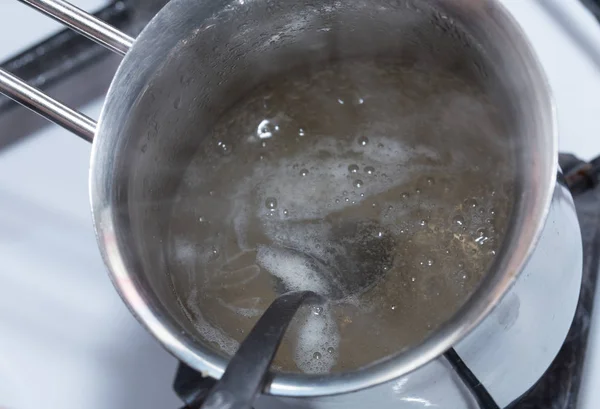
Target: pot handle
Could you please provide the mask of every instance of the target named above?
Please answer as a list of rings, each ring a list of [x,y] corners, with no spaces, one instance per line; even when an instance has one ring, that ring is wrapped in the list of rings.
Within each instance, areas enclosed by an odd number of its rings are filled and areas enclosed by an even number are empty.
[[[0,92],[27,108],[79,136],[88,142],[92,142],[96,128],[96,122],[87,116],[57,101],[35,88],[29,85],[20,78],[5,70],[0,67]],[[69,27],[117,54],[125,55],[133,44],[134,39],[95,17],[63,0],[19,0]]]

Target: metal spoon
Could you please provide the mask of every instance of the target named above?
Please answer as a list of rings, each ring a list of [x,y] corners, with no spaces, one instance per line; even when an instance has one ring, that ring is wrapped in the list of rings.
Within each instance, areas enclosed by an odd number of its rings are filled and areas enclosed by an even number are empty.
[[[280,296],[273,302],[260,318],[229,363],[224,374],[214,387],[210,391],[200,409],[251,409],[255,400],[265,386],[270,365],[289,324],[297,311],[306,302],[323,300],[320,296],[310,291],[289,292]]]

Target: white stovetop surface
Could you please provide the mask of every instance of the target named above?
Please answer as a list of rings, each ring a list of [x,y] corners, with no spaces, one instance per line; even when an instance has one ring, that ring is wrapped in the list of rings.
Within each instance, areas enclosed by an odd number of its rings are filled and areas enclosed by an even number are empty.
[[[137,407],[167,409],[181,406],[171,389],[177,364],[132,317],[115,292],[106,274],[96,246],[88,204],[87,173],[91,146],[55,126],[50,126],[24,142],[0,153],[0,409],[31,409],[42,407],[53,409],[128,409]],[[504,0],[530,37],[548,74],[557,101],[561,135],[561,151],[570,151],[588,160],[600,153],[600,68],[593,65],[589,57],[540,6],[541,2],[552,3],[564,17],[573,19],[581,34],[600,47],[600,28],[576,0]],[[58,29],[59,25],[12,0],[0,0],[0,61]],[[586,364],[584,386],[580,409],[595,409],[600,401],[600,390],[591,386],[600,384],[600,294],[597,294],[597,311],[592,321],[592,336]],[[107,0],[77,0],[76,4],[87,10],[95,10]],[[96,118],[102,105],[100,100],[82,109]],[[0,129],[3,134],[11,129]]]

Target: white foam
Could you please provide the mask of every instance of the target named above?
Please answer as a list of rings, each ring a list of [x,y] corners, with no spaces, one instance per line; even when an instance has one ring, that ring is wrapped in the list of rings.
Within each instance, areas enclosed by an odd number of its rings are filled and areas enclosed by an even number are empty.
[[[355,143],[350,145],[330,137],[323,137],[311,146],[293,156],[273,160],[258,164],[246,180],[240,182],[235,190],[238,198],[256,196],[256,203],[264,203],[267,198],[275,196],[281,209],[288,209],[290,214],[285,216],[286,220],[300,220],[321,219],[329,214],[353,205],[352,201],[368,200],[372,196],[380,194],[404,182],[413,175],[428,171],[412,165],[410,173],[397,165],[411,161],[416,157],[430,157],[433,153],[423,148],[411,148],[392,137],[379,136],[371,137],[368,146],[362,147]],[[277,219],[263,207],[257,207],[257,216],[265,221]],[[350,174],[347,166],[352,163],[360,163],[361,169],[358,174]],[[377,175],[366,175],[363,170],[365,166],[372,166],[376,169]],[[358,190],[354,185],[354,181],[360,178],[364,183]],[[309,170],[307,177],[301,177],[300,172],[304,168]],[[341,161],[339,156],[347,157],[348,161]],[[380,177],[384,172],[389,178]],[[344,197],[350,197],[349,201],[345,202]],[[384,148],[377,147],[383,143]]]
[[[296,347],[294,353],[294,360],[299,369],[306,373],[326,373],[330,371],[337,361],[340,337],[336,322],[330,308],[326,308],[320,315],[308,314],[306,320],[302,325],[299,331]],[[315,358],[315,353],[320,353],[320,358]],[[333,348],[333,352],[329,352],[328,348]]]
[[[257,254],[257,263],[273,275],[283,281],[287,289],[293,291],[313,291],[319,294],[327,295],[329,291],[329,285],[325,279],[319,275],[319,273],[313,269],[307,259],[299,254],[279,248],[268,246],[259,246]]]
[[[197,289],[193,288],[190,292],[187,302],[187,306],[194,313],[195,317],[188,317],[195,327],[198,332],[206,341],[215,343],[222,351],[231,356],[233,356],[239,347],[239,343],[235,340],[227,335],[222,331],[209,324],[205,319],[199,308],[198,295]]]

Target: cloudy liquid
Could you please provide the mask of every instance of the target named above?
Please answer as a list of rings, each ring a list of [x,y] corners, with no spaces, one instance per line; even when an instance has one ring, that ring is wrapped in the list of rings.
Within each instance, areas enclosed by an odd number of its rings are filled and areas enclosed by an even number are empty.
[[[179,272],[171,276],[180,304],[202,338],[227,357],[233,354],[252,326],[277,295],[288,290],[313,290],[331,298],[324,306],[301,309],[288,332],[273,364],[281,371],[313,373],[352,370],[422,341],[431,331],[452,316],[474,290],[499,249],[512,203],[512,157],[503,123],[479,86],[450,72],[425,70],[387,61],[345,61],[310,70],[299,70],[264,83],[228,110],[204,140],[184,176],[173,210],[168,235],[170,264]],[[352,275],[377,270],[377,280],[359,291],[334,294],[328,279],[307,260],[306,255],[327,265],[335,264]],[[340,238],[339,229],[350,222],[363,227],[350,237]],[[340,260],[340,254],[351,254],[352,264]]]

